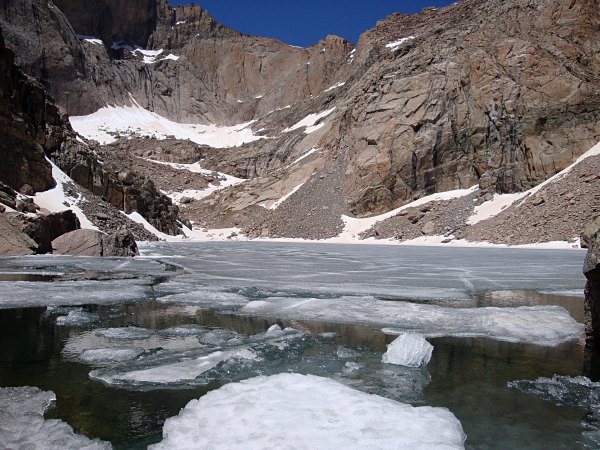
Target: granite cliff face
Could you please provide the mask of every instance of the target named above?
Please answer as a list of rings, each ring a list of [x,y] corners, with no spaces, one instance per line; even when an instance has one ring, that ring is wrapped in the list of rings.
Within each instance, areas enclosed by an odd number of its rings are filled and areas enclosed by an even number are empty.
[[[429,194],[479,185],[471,200],[475,205],[491,199],[494,194],[526,191],[563,170],[600,140],[600,9],[597,1],[519,0],[465,0],[441,9],[429,8],[416,15],[393,14],[362,35],[356,46],[332,35],[307,48],[296,48],[273,39],[243,35],[216,22],[200,5],[171,6],[165,0],[94,0],[86,9],[77,1],[3,0],[0,18],[9,46],[17,50],[17,62],[43,85],[71,115],[89,114],[107,105],[140,107],[180,123],[231,125],[247,122],[259,139],[234,148],[199,147],[203,168],[247,179],[182,207],[185,216],[199,225],[242,228],[248,236],[333,237],[343,228],[341,214],[363,217],[386,212]],[[82,159],[72,155],[58,160],[76,181],[127,211],[125,187],[118,179],[96,175],[101,165],[89,155]],[[449,214],[440,214],[436,224],[425,231],[459,227],[455,219],[442,226]],[[595,178],[580,190],[584,196],[599,183]],[[401,220],[383,234],[397,236]],[[139,175],[153,178],[152,170]]]

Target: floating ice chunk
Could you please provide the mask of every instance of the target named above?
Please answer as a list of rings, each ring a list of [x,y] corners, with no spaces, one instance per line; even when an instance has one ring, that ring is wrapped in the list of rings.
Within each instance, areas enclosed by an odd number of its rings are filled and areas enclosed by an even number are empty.
[[[105,348],[89,349],[85,350],[79,355],[79,359],[87,363],[122,362],[132,360],[144,352],[144,350],[140,348],[110,348]]]
[[[256,315],[272,318],[361,324],[386,328],[388,334],[399,334],[405,332],[416,332],[429,337],[451,336],[462,337],[486,337],[503,341],[529,343],[548,346],[555,346],[567,341],[578,339],[583,330],[583,325],[575,321],[564,308],[558,306],[454,308],[400,301],[388,301],[367,297],[309,298],[273,297],[262,300],[252,301],[238,311],[239,314]]]
[[[403,333],[391,343],[387,347],[387,351],[383,355],[382,359],[383,363],[400,365],[410,367],[417,367],[427,365],[431,359],[433,347],[423,336],[413,333]]]
[[[204,327],[197,325],[183,325],[185,326],[180,326],[168,328],[160,331],[164,334],[172,336],[193,336],[203,334],[209,331],[206,327]]]
[[[120,374],[119,373],[104,375],[95,371],[90,372],[90,377],[99,379],[109,384],[117,384],[125,382],[161,384],[179,383],[184,381],[193,380],[205,372],[213,368],[224,361],[231,359],[236,359],[255,360],[257,356],[254,352],[248,349],[234,349],[236,350],[218,351],[190,360],[182,361],[175,363],[162,365],[146,369],[136,370]]]
[[[167,419],[163,428],[163,442],[149,447],[154,450],[196,448],[227,449],[244,449],[251,448],[276,449],[287,443],[295,448],[318,449],[347,448],[390,448],[439,449],[462,448],[465,438],[460,421],[446,408],[415,407],[385,398],[360,392],[329,379],[310,375],[280,374],[268,377],[263,376],[229,384],[207,394],[198,400],[193,400],[175,417]]]
[[[104,337],[110,340],[140,340],[149,338],[153,333],[152,331],[142,328],[127,326],[129,327],[116,328],[100,329],[96,331],[96,335]]]
[[[35,387],[8,387],[10,388],[0,388],[0,444],[2,448],[13,449],[58,449],[65,450],[74,449],[97,450],[112,448],[110,444],[97,439],[91,440],[81,434],[76,434],[68,424],[60,420],[53,419],[44,421],[43,414],[56,399],[55,393],[48,391],[42,391]]]
[[[278,324],[274,324],[268,328],[267,333],[273,333],[277,331],[281,331],[282,330],[280,326]]]
[[[337,350],[336,351],[336,355],[340,358],[344,358],[342,359],[355,357],[359,354],[357,352],[347,347],[343,346],[338,346]]]
[[[203,344],[218,346],[225,345],[229,341],[236,338],[237,334],[233,331],[229,330],[225,330],[215,329],[203,334],[198,337],[198,341]]]
[[[342,374],[346,376],[353,375],[354,375],[358,372],[363,368],[363,365],[355,362],[346,362],[343,368],[342,369]]]
[[[588,412],[581,426],[587,430],[582,433],[586,441],[585,448],[600,448],[600,382],[592,382],[589,378],[582,376],[574,377],[555,375],[551,378],[541,377],[533,381],[529,380],[524,380],[509,382],[507,387],[517,389],[524,393],[535,395],[545,400],[552,401],[559,405],[567,405],[582,408]]]
[[[57,325],[68,326],[81,326],[88,325],[95,322],[99,321],[99,315],[80,310],[69,311],[69,313],[65,316],[61,316],[57,317],[56,321]]]
[[[199,289],[189,292],[165,296],[158,299],[160,303],[171,303],[191,305],[201,307],[219,309],[227,309],[244,306],[249,301],[246,297],[234,293],[218,291],[207,288],[205,289]]]

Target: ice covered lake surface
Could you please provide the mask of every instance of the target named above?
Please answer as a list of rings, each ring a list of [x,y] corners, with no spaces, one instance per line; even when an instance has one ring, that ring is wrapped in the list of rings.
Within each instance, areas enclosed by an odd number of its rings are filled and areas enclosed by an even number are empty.
[[[175,417],[189,402],[219,388],[255,377],[292,372],[328,378],[354,389],[411,405],[447,408],[459,420],[466,435],[465,448],[598,448],[599,356],[585,353],[580,341],[583,318],[583,251],[492,249],[224,242],[189,244],[160,243],[142,246],[142,256],[134,259],[43,256],[0,258],[0,387],[31,386],[55,393],[56,403],[45,412],[45,419],[60,419],[82,435],[111,442],[114,448],[142,448],[161,441],[164,420]],[[435,349],[426,367],[405,367],[381,362],[387,345],[405,330],[423,334]],[[560,395],[540,395],[544,381],[557,375]],[[209,401],[212,418],[228,415]],[[593,382],[572,382],[570,377],[589,376]],[[0,411],[9,408],[1,403],[12,397],[0,394]],[[563,401],[584,395],[586,401]],[[293,422],[292,404],[285,414]],[[260,382],[251,396],[262,393]],[[28,427],[28,419],[14,422]]]

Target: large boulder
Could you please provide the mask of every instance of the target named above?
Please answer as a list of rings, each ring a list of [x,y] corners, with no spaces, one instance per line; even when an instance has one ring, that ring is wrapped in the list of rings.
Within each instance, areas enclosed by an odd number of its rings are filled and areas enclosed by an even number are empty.
[[[22,231],[26,234],[38,244],[38,253],[46,253],[51,252],[52,248],[51,244],[54,239],[64,234],[80,228],[80,223],[75,213],[71,209],[45,215],[38,215],[32,216],[28,215],[20,216],[22,223]]]
[[[17,217],[16,213],[5,213],[0,215],[0,256],[17,256],[35,254],[38,249],[38,244],[21,230],[21,224]]]
[[[139,254],[135,240],[130,231],[121,229],[114,233],[107,235],[99,231],[87,229],[80,229],[65,234],[52,241],[52,251],[57,254],[77,256],[135,256]]]
[[[586,341],[589,346],[600,346],[600,224],[596,220],[596,230],[591,236],[588,241],[588,251],[583,268],[583,272],[587,279],[585,291],[585,308],[586,330]]]

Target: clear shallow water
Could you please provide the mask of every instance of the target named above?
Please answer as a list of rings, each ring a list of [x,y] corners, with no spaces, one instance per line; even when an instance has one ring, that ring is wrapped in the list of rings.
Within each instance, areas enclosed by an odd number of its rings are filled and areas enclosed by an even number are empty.
[[[130,272],[139,278],[119,281],[119,290],[128,295],[100,297],[104,281],[85,281],[98,305],[89,305],[87,293],[76,283],[63,286],[62,296],[54,296],[53,304],[82,305],[80,310],[42,307],[14,308],[0,309],[0,386],[35,386],[56,392],[57,404],[45,417],[62,419],[84,435],[111,441],[116,448],[141,448],[160,440],[163,420],[176,414],[188,401],[226,383],[258,375],[291,371],[330,377],[361,390],[416,405],[445,406],[462,422],[469,448],[583,448],[590,445],[582,435],[589,412],[580,406],[560,405],[507,387],[507,382],[563,375],[598,374],[598,362],[584,352],[577,339],[552,347],[479,338],[438,337],[429,339],[436,349],[426,369],[413,369],[381,364],[381,355],[394,337],[386,335],[377,327],[339,321],[281,319],[239,314],[239,309],[249,302],[279,297],[325,300],[351,295],[358,301],[365,296],[386,301],[436,305],[446,308],[502,307],[558,305],[582,322],[582,299],[571,292],[581,289],[583,252],[559,251],[490,250],[238,243],[213,243],[193,245],[158,244],[144,249],[145,257],[132,261],[41,257],[0,259],[0,273],[38,273]],[[111,385],[89,378],[90,370],[127,373],[134,367],[155,367],[236,347],[252,350],[260,359],[229,359],[202,373],[196,379],[165,384],[139,384]],[[80,356],[85,350],[106,346],[137,349],[142,353],[132,362],[84,362]],[[274,323],[304,332],[280,347],[257,340]],[[97,330],[131,326],[145,329],[136,339],[106,340]],[[11,294],[24,287],[15,278],[0,282],[0,302],[15,302]],[[88,323],[57,325],[57,319],[75,312],[97,317]],[[62,281],[24,278],[43,300],[46,287]],[[206,327],[183,333],[164,330],[191,325]],[[214,340],[219,333],[229,333],[226,340]]]

